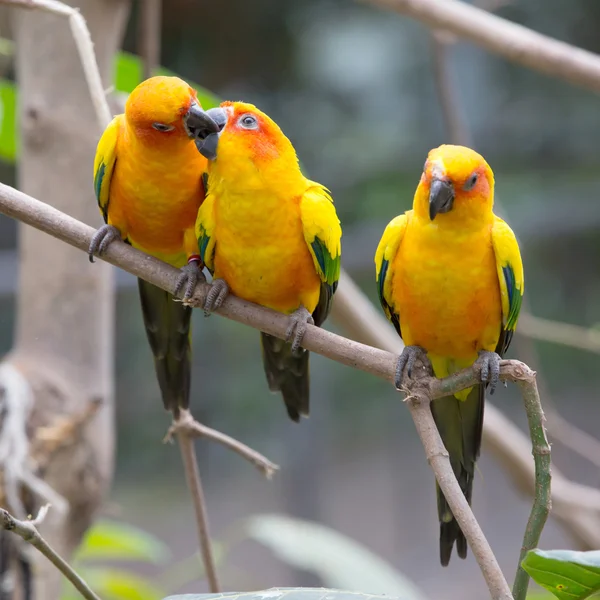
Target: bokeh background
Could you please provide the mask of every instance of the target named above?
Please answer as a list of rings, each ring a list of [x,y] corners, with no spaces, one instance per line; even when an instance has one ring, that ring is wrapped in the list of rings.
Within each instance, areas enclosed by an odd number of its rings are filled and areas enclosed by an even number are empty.
[[[229,550],[220,568],[226,590],[321,584],[316,575],[290,567],[245,535],[242,520],[257,514],[280,513],[321,523],[360,542],[408,576],[431,598],[482,598],[486,588],[471,553],[465,562],[454,557],[448,570],[439,566],[434,482],[409,415],[392,388],[380,380],[312,355],[312,417],[298,426],[289,421],[279,397],[269,394],[262,370],[257,332],[216,316],[207,318],[195,311],[192,409],[199,420],[240,439],[281,465],[281,472],[269,483],[236,455],[203,441],[197,444],[214,537]],[[350,0],[196,2],[191,0],[171,0],[163,6],[161,65],[225,98],[253,102],[276,120],[295,145],[307,174],[331,188],[344,229],[342,264],[375,302],[373,254],[387,221],[408,208],[428,150],[448,140],[433,76],[431,40],[427,29],[411,20]],[[467,44],[450,45],[447,66],[474,148],[484,155],[495,171],[500,208],[521,241],[530,307],[534,315],[594,328],[600,323],[600,200],[600,122],[597,96],[509,63]],[[117,273],[116,389],[118,437],[116,474],[107,515],[150,531],[172,548],[172,566],[195,553],[196,535],[177,448],[160,443],[170,420],[163,411],[142,324],[134,278]],[[555,406],[575,424],[593,435],[600,421],[598,356],[584,351],[536,341],[539,365]],[[517,493],[503,469],[484,450],[474,490],[474,510],[505,572],[513,572],[531,502]],[[499,15],[592,51],[600,51],[600,3],[588,0],[517,0],[497,10]],[[12,342],[17,270],[16,223],[0,216],[0,352],[9,351]],[[552,457],[557,467],[583,483],[598,485],[598,470],[557,444]],[[525,428],[524,412],[514,388],[501,388],[492,400],[513,420]],[[197,591],[205,585],[186,581],[190,571],[166,567],[162,583],[175,591]],[[569,546],[570,541],[551,520],[542,538],[544,548]],[[123,49],[135,53],[139,5],[134,5]],[[14,164],[0,164],[1,181],[15,182]],[[523,339],[516,335],[509,355],[518,358]],[[340,331],[331,320],[325,327]]]

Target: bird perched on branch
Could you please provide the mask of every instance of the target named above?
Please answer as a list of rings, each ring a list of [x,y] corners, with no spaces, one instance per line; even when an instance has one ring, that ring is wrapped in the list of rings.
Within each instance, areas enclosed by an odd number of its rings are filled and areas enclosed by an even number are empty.
[[[88,253],[92,262],[94,254],[101,255],[112,241],[119,238],[153,256],[182,269],[176,288],[176,293],[183,291],[184,300],[191,296],[198,280],[203,278],[194,227],[198,210],[205,197],[204,177],[207,160],[198,153],[193,140],[200,133],[218,131],[218,127],[200,106],[194,89],[177,77],[153,77],[139,84],[128,97],[124,113],[115,117],[105,130],[98,144],[94,166],[94,187],[100,210],[106,224],[95,233]],[[192,308],[175,301],[172,295],[139,278],[138,284],[146,332],[154,356],[155,368],[165,408],[178,416],[179,408],[188,408],[191,372],[190,321]]]
[[[199,211],[196,226],[200,256],[215,278],[205,304],[207,313],[218,308],[229,292],[241,298],[290,315],[287,342],[261,332],[263,363],[270,390],[281,392],[290,418],[296,422],[309,413],[309,355],[300,345],[308,323],[320,326],[329,313],[340,274],[341,230],[331,195],[325,187],[304,177],[299,167],[295,149],[276,123],[253,105],[239,102],[225,102],[207,113],[220,127],[219,133],[210,134],[197,143],[199,150],[208,159],[209,187],[207,198]]]
[[[443,145],[429,153],[414,199],[413,209],[392,220],[386,228],[375,255],[377,289],[384,312],[406,344],[397,364],[396,387],[400,388],[404,374],[410,377],[415,358],[424,351],[431,362],[435,376],[441,378],[479,362],[481,369],[481,384],[432,402],[431,409],[457,479],[469,505],[471,500],[475,463],[480,451],[484,409],[484,391],[489,384],[492,393],[498,381],[500,357],[507,351],[517,323],[524,287],[523,267],[517,241],[510,227],[493,213],[494,174],[482,156],[467,147]],[[440,525],[440,559],[443,566],[448,565],[455,541],[459,557],[465,558],[468,551],[466,540],[441,491],[437,485],[438,510]]]

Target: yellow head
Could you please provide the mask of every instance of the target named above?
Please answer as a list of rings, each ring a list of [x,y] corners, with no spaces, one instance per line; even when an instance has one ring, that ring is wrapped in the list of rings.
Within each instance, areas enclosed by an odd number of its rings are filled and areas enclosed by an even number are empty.
[[[494,180],[493,172],[483,157],[476,152],[466,147],[451,145],[443,145],[430,151],[415,195],[413,208],[416,214],[432,221],[437,218],[441,227],[442,223],[455,223],[471,220],[481,221],[491,217],[493,208]]]
[[[134,89],[128,98],[125,108],[125,117],[128,125],[142,142],[149,146],[159,146],[164,144],[188,143],[200,134],[206,135],[205,130],[209,132],[218,130],[216,124],[208,117],[199,104],[195,90],[182,80],[176,77],[157,76],[145,80]]]
[[[216,122],[220,129],[219,133],[210,135],[197,143],[198,150],[209,160],[210,185],[219,185],[219,181],[225,181],[229,189],[236,188],[250,190],[279,188],[294,196],[296,184],[303,180],[299,167],[295,150],[290,141],[275,122],[252,104],[240,102],[223,102],[220,107],[208,110],[207,114]]]

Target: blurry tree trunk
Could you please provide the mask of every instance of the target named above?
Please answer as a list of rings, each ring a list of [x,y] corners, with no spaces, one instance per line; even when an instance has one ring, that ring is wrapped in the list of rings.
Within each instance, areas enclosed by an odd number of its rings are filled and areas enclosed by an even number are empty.
[[[59,553],[68,559],[80,541],[107,492],[112,478],[114,445],[113,400],[113,284],[111,266],[99,261],[92,266],[82,253],[34,229],[21,225],[19,231],[20,274],[15,348],[7,360],[28,380],[34,394],[34,403],[27,424],[34,464],[44,465],[38,475],[69,502],[70,510],[65,516],[52,508],[40,531]],[[13,10],[17,51],[16,70],[19,89],[20,124],[22,139],[18,176],[20,189],[91,225],[100,225],[100,216],[93,193],[92,174],[94,151],[101,131],[67,20],[38,10]],[[90,29],[104,83],[110,86],[114,54],[119,49],[129,7],[129,0],[80,0],[69,3],[79,7]],[[61,574],[38,553],[34,553],[34,600],[55,600],[60,597]],[[82,428],[70,427],[98,400],[101,407]]]

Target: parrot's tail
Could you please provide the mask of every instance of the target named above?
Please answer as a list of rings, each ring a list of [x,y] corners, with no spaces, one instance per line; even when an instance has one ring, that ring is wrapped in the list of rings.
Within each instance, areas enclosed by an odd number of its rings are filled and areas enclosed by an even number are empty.
[[[293,354],[291,344],[265,333],[261,333],[261,340],[263,363],[269,387],[272,392],[281,392],[290,418],[295,422],[299,422],[301,416],[309,416],[309,352],[301,348]]]
[[[190,341],[192,308],[175,301],[171,294],[138,278],[138,284],[146,333],[153,353],[156,373],[160,388],[165,409],[172,411],[176,418],[180,408],[187,409],[189,405],[191,374],[191,345]]]
[[[484,407],[484,385],[474,386],[464,402],[452,396],[441,398],[432,402],[432,412],[444,444],[449,454],[451,464],[461,489],[469,504],[471,503],[475,464],[480,452]],[[436,484],[438,511],[440,526],[440,561],[443,566],[448,566],[454,544],[456,542],[458,556],[464,559],[467,555],[467,542],[439,486]]]

